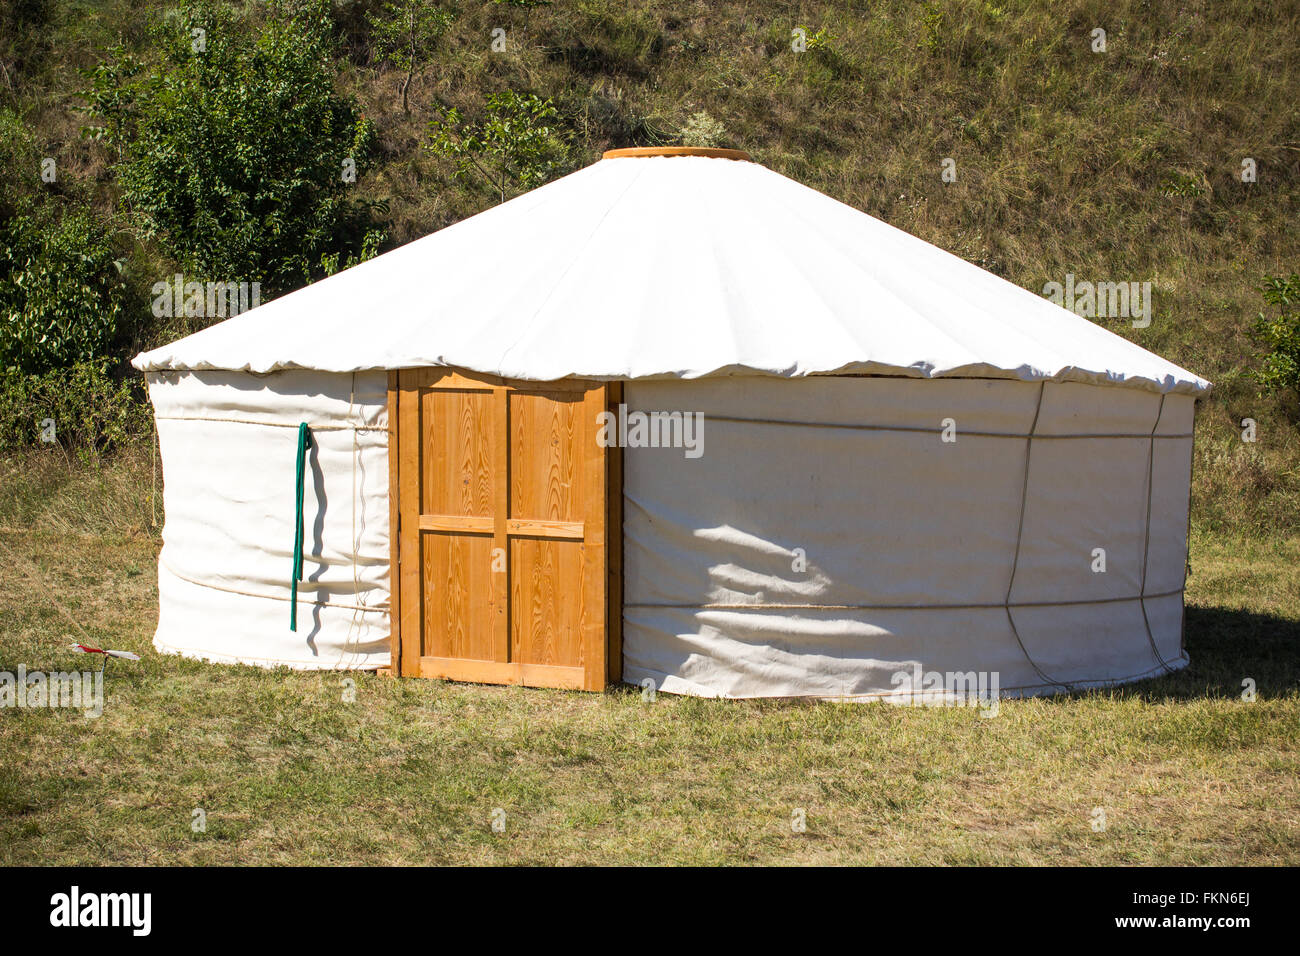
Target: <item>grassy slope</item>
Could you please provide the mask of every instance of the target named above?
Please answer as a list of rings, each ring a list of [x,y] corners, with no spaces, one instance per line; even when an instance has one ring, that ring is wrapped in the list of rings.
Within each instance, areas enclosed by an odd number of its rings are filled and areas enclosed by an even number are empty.
[[[355,676],[356,703],[343,702],[343,675],[280,672],[196,663],[150,652],[157,610],[156,539],[149,531],[148,460],[109,465],[96,480],[48,461],[0,473],[0,556],[7,584],[0,592],[0,670],[88,667],[64,646],[76,638],[142,652],[144,661],[111,665],[105,716],[90,720],[73,711],[0,712],[0,863],[739,863],[743,862],[1300,864],[1300,540],[1194,536],[1187,627],[1191,666],[1174,676],[1106,693],[1002,703],[1000,715],[987,720],[966,709],[897,709],[887,706],[709,701],[663,695],[650,704],[628,687],[603,696]],[[807,810],[808,832],[795,835],[788,823],[795,807]],[[505,834],[492,833],[489,816],[497,806],[508,814]],[[189,830],[196,807],[207,811],[207,833]],[[1239,699],[1244,678],[1257,681],[1258,701]],[[1093,833],[1091,812],[1106,809],[1108,829]]]
[[[1300,532],[1300,440],[1295,395],[1261,398],[1248,377],[1261,356],[1249,333],[1262,275],[1300,270],[1300,44],[1300,4],[1293,0],[1147,0],[802,2],[561,0],[539,9],[447,2],[458,18],[412,89],[413,115],[401,112],[397,76],[372,64],[362,14],[372,0],[335,0],[340,33],[339,88],[356,95],[381,131],[383,162],[358,185],[368,197],[387,200],[393,242],[407,241],[490,206],[490,191],[450,179],[449,170],[420,149],[429,117],[449,104],[473,116],[491,91],[514,87],[554,97],[573,145],[573,168],[595,160],[604,147],[670,141],[692,113],[705,109],[760,161],[1035,291],[1068,273],[1096,281],[1152,281],[1155,321],[1143,331],[1114,320],[1108,326],[1217,383],[1216,394],[1202,407],[1195,463],[1195,521],[1222,530]],[[59,0],[46,56],[2,96],[26,113],[43,147],[80,191],[111,213],[116,193],[101,150],[78,139],[80,70],[97,62],[115,39],[149,57],[144,21],[166,5],[148,0]],[[790,50],[790,30],[829,31],[828,46],[798,55]],[[173,271],[155,248],[135,250],[146,278]],[[1245,186],[1235,178],[1244,156],[1258,160],[1259,182]],[[1260,422],[1260,442],[1242,444],[1237,423],[1246,416]],[[508,29],[507,53],[488,51],[493,27]],[[939,165],[946,156],[957,162],[958,181],[943,185]],[[1108,53],[1091,53],[1090,31],[1107,29]],[[249,17],[265,16],[265,4],[249,2]]]

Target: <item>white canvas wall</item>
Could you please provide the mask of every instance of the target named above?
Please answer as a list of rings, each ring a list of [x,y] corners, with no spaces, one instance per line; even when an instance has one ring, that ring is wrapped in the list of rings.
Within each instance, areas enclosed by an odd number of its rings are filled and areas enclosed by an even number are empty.
[[[1159,438],[1150,463],[1151,434],[1189,434],[1194,398],[1139,391],[1069,383],[881,378],[744,378],[628,383],[625,394],[630,409],[705,412],[704,455],[690,460],[678,448],[625,450],[624,677],[634,683],[650,677],[665,691],[726,696],[875,695],[894,691],[893,674],[919,664],[924,671],[997,671],[1002,689],[1030,693],[1136,679],[1181,666],[1181,590],[1185,558],[1191,438]],[[1026,440],[972,434],[978,432],[1024,434],[1036,433],[1026,477]],[[935,432],[944,418],[955,419],[957,442],[942,443]],[[809,427],[808,423],[887,426],[922,432]],[[1150,545],[1146,535],[1148,472],[1154,475]],[[1107,572],[1091,571],[1093,548],[1106,548]],[[807,571],[792,570],[797,549],[804,549]]]
[[[1193,397],[1077,384],[976,380],[737,377],[627,383],[627,402],[632,409],[705,412],[704,455],[687,459],[679,448],[625,450],[624,677],[634,683],[648,677],[668,692],[737,696],[878,695],[894,691],[893,674],[918,664],[924,671],[997,671],[1002,689],[1030,693],[1151,676],[1184,664],[1180,644],[1191,440],[1175,438],[1149,439],[1191,433]],[[288,371],[268,375],[206,371],[150,373],[150,391],[158,417],[167,513],[160,567],[159,650],[216,660],[310,668],[367,668],[388,664],[388,491],[385,374]],[[296,426],[303,419],[316,427],[306,498],[307,532],[297,634],[288,629]],[[944,418],[955,419],[957,442],[943,444],[934,433]],[[1034,428],[1027,483],[1024,438],[981,437],[977,432],[1025,435]],[[1090,571],[1095,546],[1107,549],[1107,573]],[[1152,477],[1150,541],[1146,535],[1148,472]],[[807,571],[792,569],[796,547],[806,554]],[[812,423],[915,430],[810,427]]]
[[[158,650],[219,661],[302,668],[365,668],[388,665],[388,490],[386,372],[346,374],[294,370],[263,375],[224,371],[150,372],[149,389],[158,422],[166,517],[159,565],[160,619],[154,643]],[[297,427],[303,420],[314,428],[304,500],[304,581],[299,584],[298,631],[289,630],[289,594],[294,536]]]

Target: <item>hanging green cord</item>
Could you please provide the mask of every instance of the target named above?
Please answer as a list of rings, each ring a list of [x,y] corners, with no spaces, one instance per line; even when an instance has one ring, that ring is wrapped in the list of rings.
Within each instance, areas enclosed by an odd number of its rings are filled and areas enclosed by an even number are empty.
[[[303,512],[306,456],[307,452],[312,446],[311,433],[308,424],[304,422],[299,425],[296,468],[296,505],[295,538],[293,553],[293,566],[291,586],[292,593],[291,606],[290,629],[297,632],[297,599],[298,583],[302,578],[302,557],[304,537],[304,516]]]

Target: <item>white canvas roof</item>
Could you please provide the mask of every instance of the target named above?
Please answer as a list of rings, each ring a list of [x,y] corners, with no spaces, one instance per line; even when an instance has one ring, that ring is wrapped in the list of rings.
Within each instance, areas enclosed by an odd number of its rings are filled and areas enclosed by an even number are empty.
[[[601,379],[684,378],[751,372],[793,377],[831,372],[1003,378],[1121,384],[1162,392],[1203,393],[1210,383],[1071,312],[933,246],[751,161],[697,156],[612,157],[415,242],[136,358],[138,370],[213,369],[258,372],[300,368],[336,372],[447,365],[513,378],[547,380],[572,376]]]

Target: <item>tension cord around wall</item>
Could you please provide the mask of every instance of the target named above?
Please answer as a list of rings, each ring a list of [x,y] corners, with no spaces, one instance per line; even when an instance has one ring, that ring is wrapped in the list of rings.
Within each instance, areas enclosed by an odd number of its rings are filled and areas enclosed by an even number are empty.
[[[1025,659],[1037,675],[1049,684],[1067,692],[1073,689],[1071,684],[1053,678],[1046,674],[1030,654],[1021,637],[1011,610],[1011,598],[1014,586],[1022,544],[1028,495],[1031,459],[1034,438],[1041,412],[1045,390],[1045,382],[1040,386],[1033,419],[1028,433],[1025,437],[1025,456],[1017,531],[1011,570],[1003,605],[1009,626],[1016,642]]]
[[[1025,457],[1020,512],[1015,550],[1004,605],[1009,625],[1022,653],[1035,672],[1047,682],[1068,692],[1075,688],[1072,682],[1056,680],[1047,675],[1033,659],[1021,638],[1012,613],[1012,596],[1020,553],[1028,494],[1032,449],[1035,438],[1047,437],[1035,435],[1043,400],[1044,384],[1040,390],[1035,416],[1026,439]],[[1141,580],[1137,597],[1142,614],[1145,634],[1158,665],[1164,673],[1172,673],[1174,668],[1159,652],[1150,625],[1145,603],[1147,598],[1158,596],[1146,594],[1146,571],[1149,553],[1154,455],[1155,442],[1165,403],[1165,397],[1162,393],[1153,425],[1148,436],[1148,463],[1144,545]]]
[[[300,424],[282,422],[207,416],[155,415],[155,421],[194,421],[282,428],[299,428]],[[384,432],[389,431],[389,425],[365,425],[350,423],[346,424],[317,424],[309,426],[313,432],[334,431],[346,431],[361,432],[365,431]]]
[[[179,571],[165,560],[165,550],[159,560],[160,567],[164,569],[175,578],[195,586],[241,596],[268,600],[291,601],[291,596],[287,594],[262,593],[245,589],[219,585],[209,581],[203,581]],[[368,606],[314,598],[310,603],[315,607],[329,607],[367,613],[387,613],[390,609],[389,603],[383,602]],[[317,587],[326,587],[316,582]],[[304,582],[310,586],[315,582]]]
[[[1141,607],[1146,634],[1152,653],[1166,673],[1173,673],[1175,669],[1162,655],[1154,638],[1145,604],[1147,572],[1149,561],[1154,469],[1155,434],[1163,414],[1165,395],[1161,394],[1160,404],[1152,430],[1148,454],[1147,473],[1146,520],[1140,585],[1139,591],[1143,596]],[[1183,654],[1180,641],[1180,659]]]

